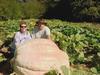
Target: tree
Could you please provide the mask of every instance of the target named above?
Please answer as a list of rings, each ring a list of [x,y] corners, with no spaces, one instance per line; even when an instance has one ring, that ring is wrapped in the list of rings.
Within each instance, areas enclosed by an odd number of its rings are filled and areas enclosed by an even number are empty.
[[[27,18],[40,18],[38,17],[42,16],[46,9],[45,4],[45,3],[40,2],[42,1],[34,0],[19,0],[21,1],[17,0],[0,0],[0,16],[4,16],[5,18],[5,16],[10,19],[18,19],[22,17]]]
[[[46,9],[45,4],[42,3],[36,0],[32,0],[25,3],[22,3],[21,8],[22,13],[23,12],[22,16],[23,14],[23,17],[28,18],[36,18],[41,17],[43,13],[44,13]]]
[[[71,6],[72,8],[73,18],[77,20],[86,21],[93,21],[97,19],[99,16],[100,18],[100,13],[98,9],[98,2],[100,1],[88,0],[75,0],[77,1],[72,1]]]

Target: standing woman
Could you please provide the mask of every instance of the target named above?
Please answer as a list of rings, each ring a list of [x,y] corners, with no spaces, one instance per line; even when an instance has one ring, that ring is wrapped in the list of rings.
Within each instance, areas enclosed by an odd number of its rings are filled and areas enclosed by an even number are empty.
[[[36,39],[41,38],[47,39],[51,39],[50,34],[50,29],[46,26],[47,24],[43,18],[41,19],[40,19],[37,21],[35,26],[32,32],[32,38]]]

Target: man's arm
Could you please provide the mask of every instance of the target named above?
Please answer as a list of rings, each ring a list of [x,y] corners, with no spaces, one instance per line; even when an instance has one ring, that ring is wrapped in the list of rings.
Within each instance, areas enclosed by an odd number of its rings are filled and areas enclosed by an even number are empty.
[[[33,28],[31,36],[34,40],[36,38],[35,34],[36,36],[36,28]]]
[[[50,29],[48,28],[46,28],[46,33],[47,39],[51,39],[50,33]]]
[[[51,36],[49,35],[47,35],[47,39],[51,39]]]

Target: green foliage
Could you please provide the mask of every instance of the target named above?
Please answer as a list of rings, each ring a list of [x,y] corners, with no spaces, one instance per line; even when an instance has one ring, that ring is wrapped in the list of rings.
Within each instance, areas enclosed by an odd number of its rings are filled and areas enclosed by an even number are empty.
[[[97,69],[94,67],[92,69],[91,67],[91,71],[94,73],[97,73]]]
[[[74,1],[74,0],[70,2],[72,9],[72,11],[74,15],[72,15],[76,18],[79,18],[81,20],[85,20],[89,21],[87,20],[93,21],[97,18],[100,17],[100,13],[98,7],[99,5],[100,7],[99,1],[95,0],[97,1],[91,0],[78,0]]]
[[[70,68],[69,70],[66,66],[62,65],[64,66],[61,66],[61,70],[63,74],[64,75],[70,75]]]
[[[45,3],[41,3],[40,1],[36,0],[30,0],[26,2],[20,2],[16,0],[0,0],[0,16],[6,17],[8,19],[12,19],[27,18],[37,18],[41,16],[42,16],[42,15],[45,11],[46,10]]]
[[[45,74],[43,75],[57,75],[57,74],[56,70],[51,70]]]
[[[95,25],[95,26],[91,23],[78,23],[64,22],[60,20],[47,20],[47,24],[50,29],[51,29],[51,33],[52,39],[59,47],[59,48],[67,53],[68,53],[70,62],[72,64],[85,64],[87,66],[91,67],[90,71],[94,73],[100,73],[100,27]],[[8,40],[8,42],[9,42],[7,46],[9,46],[9,43],[11,43],[11,39],[16,31],[18,31],[19,27],[19,20],[7,20],[9,21],[4,21],[0,22],[0,37],[1,43],[4,42],[8,43],[7,42],[6,40]],[[27,22],[29,29],[30,33],[31,32],[33,27],[34,27],[36,20],[37,19],[33,19],[29,20],[24,20]],[[79,74],[77,73],[79,72],[80,74],[84,71],[77,71],[73,73],[76,73],[71,75]],[[89,75],[88,72],[87,75]],[[91,73],[90,75],[92,75]]]
[[[5,0],[1,0],[0,6],[1,4],[0,9],[1,9],[0,16],[4,16],[10,19],[15,19],[21,17],[21,15],[20,6],[18,2],[15,1],[17,0],[9,0],[11,1]]]
[[[41,16],[42,16],[42,15],[45,11],[46,7],[44,6],[46,5],[36,0],[31,0],[31,1],[24,3],[22,3],[21,8],[22,6],[21,10],[23,14],[21,15],[25,18],[37,18]]]
[[[22,1],[18,0],[0,0],[0,18],[2,21],[3,17],[9,19],[16,19],[23,18],[27,19],[32,18],[38,18],[42,16],[48,18],[58,18],[65,19],[73,21],[73,20],[76,21],[74,20],[83,21],[96,21],[100,19],[100,1],[98,0],[20,0]]]
[[[100,75],[98,74],[97,74],[97,70],[95,68],[91,68],[91,71],[93,72],[83,70],[79,69],[81,70],[73,68],[69,69],[68,69],[64,66],[62,66],[61,69],[63,75]],[[60,75],[58,71],[57,73],[57,70],[50,70],[49,72],[44,75]]]
[[[0,62],[2,62],[6,60],[7,60],[1,52],[0,54]]]

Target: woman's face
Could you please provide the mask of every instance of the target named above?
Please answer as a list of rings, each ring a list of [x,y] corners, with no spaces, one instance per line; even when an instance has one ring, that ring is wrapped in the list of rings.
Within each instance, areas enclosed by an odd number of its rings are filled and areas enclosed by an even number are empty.
[[[26,24],[22,24],[21,26],[20,24],[20,30],[23,34],[27,29],[27,28]]]

